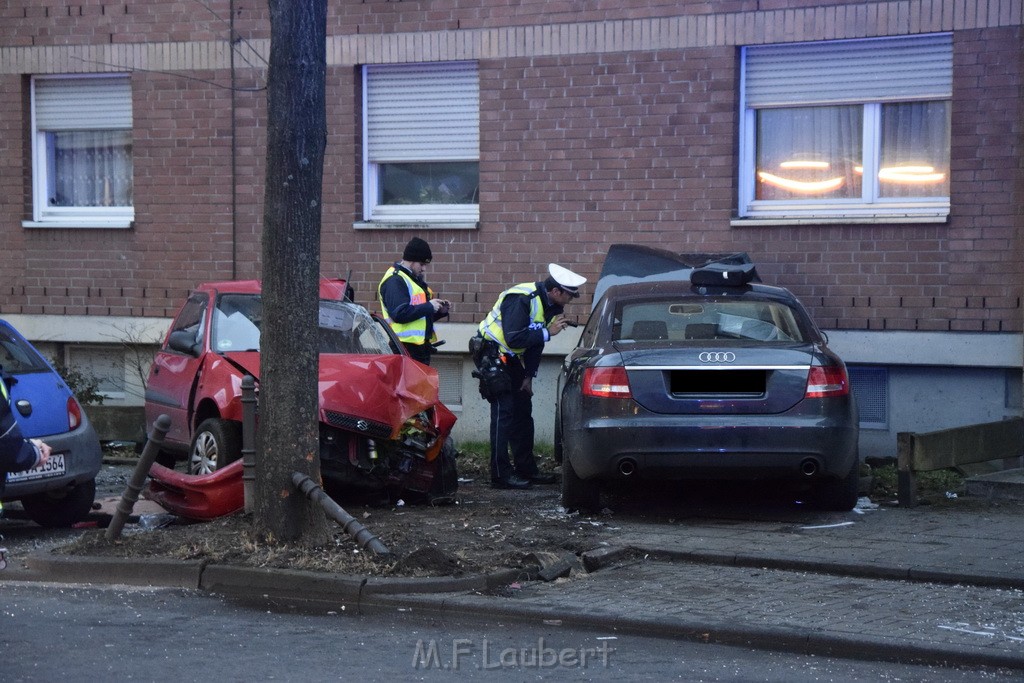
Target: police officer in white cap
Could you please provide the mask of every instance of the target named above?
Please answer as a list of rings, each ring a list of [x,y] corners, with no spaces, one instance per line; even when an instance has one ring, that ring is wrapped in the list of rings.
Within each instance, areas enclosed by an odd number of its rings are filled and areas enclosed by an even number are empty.
[[[490,466],[492,486],[499,488],[524,489],[536,484],[556,483],[556,475],[539,473],[533,451],[534,439],[534,424],[532,416],[532,380],[537,375],[545,342],[569,325],[563,314],[564,307],[573,299],[579,297],[579,289],[587,279],[557,264],[549,264],[547,278],[542,281],[518,284],[502,292],[491,311],[479,325],[478,332],[484,350],[483,359],[499,357],[499,363],[507,375],[507,390],[482,390],[490,404],[491,414],[490,426],[491,448]]]

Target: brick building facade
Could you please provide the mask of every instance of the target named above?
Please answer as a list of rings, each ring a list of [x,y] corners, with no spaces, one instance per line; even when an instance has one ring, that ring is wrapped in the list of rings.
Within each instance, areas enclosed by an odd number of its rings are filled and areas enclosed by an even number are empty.
[[[937,428],[1020,413],[1024,200],[1024,0],[726,0],[625,0],[578,3],[537,0],[372,0],[360,3],[329,2],[327,58],[328,142],[325,166],[321,272],[351,278],[359,301],[369,305],[380,274],[411,236],[420,235],[435,248],[428,281],[454,304],[450,323],[440,329],[456,352],[505,286],[540,276],[549,261],[558,261],[595,280],[608,245],[624,241],[684,252],[748,252],[765,281],[790,288],[801,298],[851,366],[867,429],[864,451],[892,452],[897,431]],[[264,89],[270,36],[267,3],[236,0],[125,1],[7,0],[0,9],[0,83],[6,96],[0,104],[0,222],[8,246],[0,255],[0,313],[56,353],[101,367],[126,337],[152,343],[192,286],[201,281],[259,277],[265,128]],[[882,211],[764,214],[744,197],[747,48],[913,38],[948,35],[950,73],[947,199],[922,209],[904,201]],[[367,66],[469,64],[478,81],[478,216],[378,219],[367,196]],[[123,222],[47,220],[38,184],[43,129],[35,117],[41,76],[126,75],[130,84],[131,219]],[[459,354],[451,353],[440,364],[448,399],[470,417],[480,409]],[[131,378],[113,379],[112,403],[138,403]],[[584,319],[590,303],[585,294],[577,311]],[[567,347],[551,346],[552,364]],[[537,414],[542,435],[549,418]]]

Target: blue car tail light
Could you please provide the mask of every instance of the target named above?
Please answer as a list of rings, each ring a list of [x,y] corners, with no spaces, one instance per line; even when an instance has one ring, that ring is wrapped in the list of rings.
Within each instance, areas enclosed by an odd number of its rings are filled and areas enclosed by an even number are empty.
[[[80,405],[76,399],[73,396],[68,398],[67,403],[67,410],[69,431],[75,429],[82,424],[82,410]]]

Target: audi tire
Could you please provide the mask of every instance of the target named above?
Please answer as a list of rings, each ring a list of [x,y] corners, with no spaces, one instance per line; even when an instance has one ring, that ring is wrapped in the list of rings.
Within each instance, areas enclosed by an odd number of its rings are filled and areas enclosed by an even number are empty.
[[[860,461],[857,457],[853,463],[851,470],[843,477],[826,481],[819,485],[812,493],[811,502],[813,506],[821,510],[836,511],[849,511],[855,507],[859,497],[859,479]]]
[[[561,501],[564,508],[569,511],[596,512],[600,510],[600,497],[601,489],[598,481],[581,479],[577,474],[572,465],[571,460],[567,455],[563,455],[561,485]]]

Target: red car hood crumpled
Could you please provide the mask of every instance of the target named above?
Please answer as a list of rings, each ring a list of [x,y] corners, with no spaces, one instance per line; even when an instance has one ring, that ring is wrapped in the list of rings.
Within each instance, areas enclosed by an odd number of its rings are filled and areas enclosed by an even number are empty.
[[[439,386],[437,372],[405,356],[389,355],[321,354],[319,370],[319,400],[321,419],[325,410],[388,424],[396,432],[411,417],[437,404],[439,400]],[[255,377],[259,378],[259,354],[232,354],[232,359]]]
[[[361,356],[321,355],[319,385],[321,411],[331,410],[388,424],[396,431],[411,417],[435,405],[438,401],[439,391],[437,372],[405,356]]]

